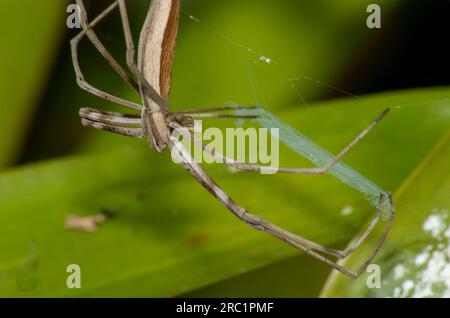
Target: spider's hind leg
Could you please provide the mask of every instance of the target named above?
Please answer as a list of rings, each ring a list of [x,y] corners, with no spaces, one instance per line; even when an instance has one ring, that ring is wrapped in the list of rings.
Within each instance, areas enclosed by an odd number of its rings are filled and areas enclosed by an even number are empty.
[[[129,115],[120,113],[108,112],[98,110],[90,108],[82,108],[79,112],[82,122],[84,126],[106,131],[126,136],[142,139],[145,135],[144,130],[142,126],[140,117],[136,115]]]

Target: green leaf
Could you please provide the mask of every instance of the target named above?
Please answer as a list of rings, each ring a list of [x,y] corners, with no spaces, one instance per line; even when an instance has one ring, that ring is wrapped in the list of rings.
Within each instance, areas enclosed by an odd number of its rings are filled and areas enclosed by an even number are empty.
[[[268,235],[252,230],[234,217],[185,172],[171,162],[169,153],[162,155],[151,152],[145,143],[119,137],[125,146],[117,150],[28,166],[2,175],[0,179],[0,252],[0,296],[175,296],[298,255],[297,251]],[[335,153],[347,144],[356,133],[367,126],[381,110],[388,106],[405,105],[404,109],[396,110],[346,158],[345,162],[384,188],[395,190],[448,129],[449,114],[440,100],[450,98],[450,89],[427,90],[392,93],[326,103],[310,109],[300,109],[284,113],[280,117],[323,146]],[[308,238],[332,246],[352,237],[374,211],[357,193],[330,176],[296,176],[282,175],[266,176],[245,173],[231,174],[223,167],[212,167],[211,171],[215,179],[240,203],[253,212]],[[64,219],[68,214],[93,215],[105,210],[113,212],[115,216],[94,233],[71,232],[64,229]],[[82,289],[73,290],[66,288],[66,267],[70,264],[80,264],[82,276]],[[292,166],[305,163],[286,151],[281,160]],[[356,212],[345,217],[339,212],[350,204]],[[420,104],[424,105],[410,108],[406,104]],[[325,192],[328,200],[322,200]]]
[[[0,126],[0,168],[12,163],[20,150],[36,105],[48,76],[49,70],[54,60],[56,50],[65,27],[64,20],[66,2],[59,0],[46,0],[44,10],[42,2],[33,0],[17,1],[7,0],[0,3],[0,10],[3,14],[0,23],[1,37],[4,44],[0,65],[2,75],[0,79],[0,112],[7,117]]]
[[[450,297],[450,291],[450,195],[450,131],[436,148],[411,175],[397,192],[397,217],[392,231],[387,242],[379,256],[373,262],[380,266],[382,275],[381,288],[371,289],[366,287],[366,276],[356,281],[350,281],[339,275],[333,274],[330,278],[322,294],[322,297]],[[362,261],[367,253],[358,253],[346,260],[344,264],[351,267]]]

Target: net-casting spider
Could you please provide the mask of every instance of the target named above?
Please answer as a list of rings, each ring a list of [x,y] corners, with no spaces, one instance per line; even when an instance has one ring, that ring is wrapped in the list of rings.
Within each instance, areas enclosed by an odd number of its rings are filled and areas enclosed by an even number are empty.
[[[141,32],[137,60],[126,7],[125,0],[116,0],[96,18],[89,23],[83,0],[75,0],[79,8],[83,31],[71,41],[72,56],[78,84],[84,90],[106,100],[140,112],[140,114],[127,114],[107,112],[89,108],[79,110],[83,125],[94,128],[141,139],[147,138],[151,148],[159,152],[180,146],[179,139],[172,133],[179,127],[192,128],[193,119],[197,117],[204,118],[216,117],[221,118],[239,117],[239,115],[228,115],[223,111],[239,109],[239,107],[222,107],[200,110],[188,110],[180,112],[170,112],[168,105],[168,97],[170,92],[172,76],[172,66],[178,30],[180,0],[152,0],[147,17]],[[249,212],[238,204],[215,183],[199,164],[195,162],[188,151],[183,148],[181,152],[182,160],[181,165],[204,187],[233,213],[238,218],[253,228],[268,233],[345,274],[350,277],[355,278],[361,275],[376,255],[390,230],[394,216],[393,196],[380,194],[377,213],[365,231],[344,251],[326,247],[289,232]],[[96,48],[128,85],[138,93],[142,100],[142,105],[125,100],[100,90],[86,82],[78,61],[78,43],[86,36]],[[120,10],[127,50],[126,58],[128,67],[137,80],[128,74],[108,51],[92,29],[116,8]],[[388,204],[391,210],[386,228],[367,260],[355,271],[347,269],[322,254],[342,259],[353,253],[367,238],[381,218],[383,210]],[[388,111],[387,109],[368,127],[362,132],[329,163],[319,168],[279,168],[280,173],[321,175],[326,173],[357,143],[384,118]],[[222,155],[201,144],[206,152],[238,170],[253,171],[261,171],[265,166],[254,164],[248,164],[226,161]]]

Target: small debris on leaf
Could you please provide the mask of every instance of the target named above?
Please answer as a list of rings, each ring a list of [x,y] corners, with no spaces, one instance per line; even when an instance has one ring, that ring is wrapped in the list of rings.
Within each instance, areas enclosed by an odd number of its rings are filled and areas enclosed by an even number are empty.
[[[71,230],[91,233],[96,232],[99,224],[103,223],[113,216],[112,212],[108,211],[104,211],[100,214],[89,216],[84,216],[84,217],[77,215],[70,215],[65,218],[65,229]]]

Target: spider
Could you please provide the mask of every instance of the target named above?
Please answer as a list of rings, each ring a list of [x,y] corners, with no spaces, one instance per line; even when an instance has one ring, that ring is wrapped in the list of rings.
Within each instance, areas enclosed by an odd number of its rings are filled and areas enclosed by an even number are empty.
[[[170,93],[172,76],[172,67],[179,21],[180,0],[153,0],[150,5],[147,17],[141,32],[137,60],[125,0],[116,0],[93,20],[89,22],[83,0],[76,0],[79,10],[83,30],[71,40],[72,57],[78,85],[84,90],[103,99],[140,112],[140,114],[127,114],[102,111],[90,108],[80,108],[80,115],[85,126],[139,139],[147,139],[151,148],[159,153],[167,149],[171,151],[180,147],[179,139],[173,132],[178,128],[192,128],[194,118],[239,118],[243,116],[229,115],[223,112],[250,107],[232,107],[226,106],[207,109],[186,110],[181,112],[170,112],[168,105],[168,97]],[[352,278],[357,278],[362,274],[381,248],[392,225],[395,213],[392,195],[380,194],[377,212],[365,231],[344,250],[340,250],[324,246],[287,231],[249,212],[237,203],[224,191],[216,183],[192,157],[190,153],[182,147],[180,154],[183,159],[180,164],[207,190],[238,218],[254,229],[265,232]],[[80,41],[86,36],[95,47],[125,82],[138,93],[142,100],[142,104],[137,104],[112,95],[96,88],[86,81],[78,61],[78,48]],[[93,30],[96,25],[117,8],[119,9],[127,48],[126,53],[127,65],[137,81],[119,64],[104,46]],[[352,254],[367,238],[381,218],[383,210],[389,204],[391,212],[388,222],[382,235],[366,261],[356,270],[350,270],[339,264],[340,260]],[[321,168],[280,168],[279,173],[320,175],[325,174],[386,116],[388,108],[332,160]],[[258,172],[265,168],[261,165],[225,161],[223,156],[203,145],[203,150],[237,170]],[[337,257],[336,261],[328,257]]]

